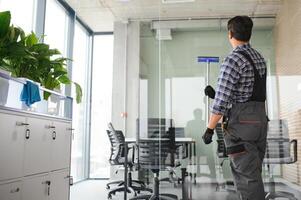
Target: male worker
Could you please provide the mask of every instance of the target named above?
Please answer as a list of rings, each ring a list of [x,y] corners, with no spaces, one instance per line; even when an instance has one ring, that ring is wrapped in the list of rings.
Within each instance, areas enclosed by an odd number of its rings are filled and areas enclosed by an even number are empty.
[[[252,48],[249,42],[251,36],[253,24],[251,18],[244,16],[236,16],[228,21],[228,32],[229,40],[233,48],[233,50],[225,59],[221,66],[218,84],[207,129],[202,137],[205,144],[211,143],[215,127],[222,117],[224,117],[224,137],[227,153],[230,160],[230,164],[236,188],[242,200],[265,200],[264,186],[261,175],[263,158],[265,154],[267,131],[267,119],[265,110],[266,90],[266,64],[262,55]]]

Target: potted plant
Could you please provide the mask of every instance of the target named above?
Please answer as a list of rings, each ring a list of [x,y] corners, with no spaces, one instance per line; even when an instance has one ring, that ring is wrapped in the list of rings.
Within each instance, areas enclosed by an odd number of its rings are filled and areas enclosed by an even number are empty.
[[[0,13],[0,66],[4,65],[3,64],[2,58],[6,53],[2,50],[4,45],[5,45],[7,39],[7,35],[9,31],[10,19],[10,14],[6,12],[2,13]],[[0,105],[5,105],[7,101],[8,91],[9,87],[9,83],[7,79],[1,78],[0,79]],[[6,73],[9,71],[4,68],[2,68],[1,73],[4,74],[9,74],[10,76],[10,73]]]
[[[69,79],[66,64],[69,59],[62,57],[60,52],[56,49],[51,49],[48,44],[38,42],[41,40],[32,32],[27,36],[21,28],[10,25],[11,16],[9,11],[5,12],[0,12],[0,68],[10,72],[13,77],[20,77],[27,78],[39,83],[44,87],[51,90],[60,89],[61,84],[65,84],[67,85],[73,83],[76,89],[76,102],[80,104],[82,97],[82,90],[80,85],[74,82]],[[44,99],[48,100],[50,93],[44,91]]]

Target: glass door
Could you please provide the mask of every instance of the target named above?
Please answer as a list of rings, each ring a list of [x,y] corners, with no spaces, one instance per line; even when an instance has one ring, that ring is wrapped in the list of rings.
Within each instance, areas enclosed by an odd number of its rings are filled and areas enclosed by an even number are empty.
[[[220,66],[224,59],[232,50],[225,27],[217,25],[218,20],[198,20],[199,26],[195,27],[191,21],[161,20],[141,23],[140,28],[140,90],[139,103],[138,138],[143,145],[144,139],[149,139],[153,140],[150,146],[155,153],[151,156],[158,156],[157,164],[159,165],[158,169],[145,169],[146,173],[141,171],[139,176],[155,185],[158,179],[160,193],[175,194],[178,198],[197,199],[221,199],[226,194],[226,199],[236,199],[235,193],[224,193],[226,183],[233,182],[228,159],[217,157],[217,138],[216,133],[210,145],[205,145],[202,140],[202,136],[207,127],[208,117],[213,100],[209,100],[203,93],[207,83],[216,89]],[[273,54],[269,51],[273,41],[266,39],[271,34],[271,30],[264,30],[254,29],[252,44],[265,55],[267,60],[273,60]],[[169,155],[164,153],[166,147],[164,141],[172,134],[176,135],[175,142],[176,150],[173,164],[167,162]],[[219,62],[212,62],[208,63],[199,57],[212,57],[217,58]],[[184,186],[178,182],[182,175],[182,171],[186,173]]]

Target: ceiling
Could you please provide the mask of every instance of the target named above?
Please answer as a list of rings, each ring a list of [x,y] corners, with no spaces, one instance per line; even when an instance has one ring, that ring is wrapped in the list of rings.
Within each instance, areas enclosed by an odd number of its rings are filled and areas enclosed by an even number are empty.
[[[76,11],[78,15],[94,32],[113,31],[113,22],[116,21],[141,20],[176,19],[213,18],[226,18],[238,15],[261,16],[275,16],[279,10],[282,4],[282,0],[194,0],[194,2],[182,3],[162,3],[162,0],[66,0],[67,3]]]

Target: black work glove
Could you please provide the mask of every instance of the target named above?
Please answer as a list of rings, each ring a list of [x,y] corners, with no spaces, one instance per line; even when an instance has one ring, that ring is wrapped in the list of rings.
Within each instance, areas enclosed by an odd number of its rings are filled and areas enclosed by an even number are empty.
[[[212,87],[212,86],[209,85],[205,87],[204,91],[205,95],[212,99],[216,98],[215,97],[215,91]]]
[[[202,137],[203,140],[205,144],[210,144],[212,142],[212,138],[214,133],[214,129],[207,128],[203,136]]]

